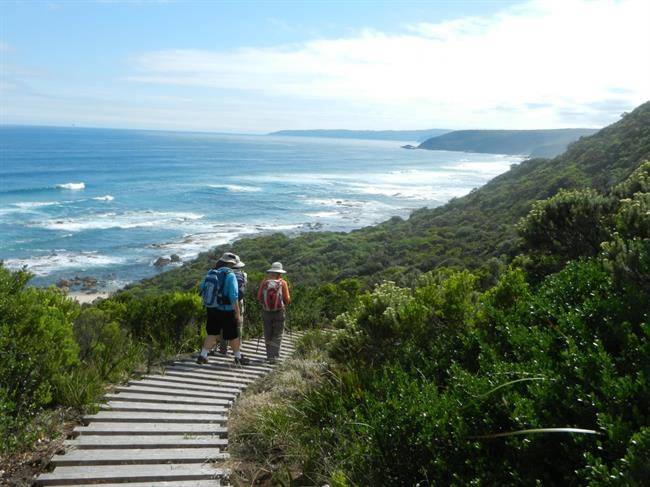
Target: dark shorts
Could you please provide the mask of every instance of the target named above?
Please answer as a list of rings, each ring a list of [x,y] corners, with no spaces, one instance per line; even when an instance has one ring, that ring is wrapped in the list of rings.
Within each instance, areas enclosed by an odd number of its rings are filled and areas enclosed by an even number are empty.
[[[207,310],[206,331],[208,335],[220,335],[227,340],[232,340],[239,337],[239,332],[234,311],[224,311],[213,308],[206,308]]]

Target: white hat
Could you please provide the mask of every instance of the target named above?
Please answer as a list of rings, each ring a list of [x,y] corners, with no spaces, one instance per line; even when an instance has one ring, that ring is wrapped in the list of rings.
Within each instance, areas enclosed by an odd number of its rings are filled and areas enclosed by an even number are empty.
[[[242,261],[238,255],[235,255],[237,263],[233,266],[233,268],[238,269],[245,267],[245,263]]]
[[[283,270],[283,266],[281,262],[276,262],[272,263],[271,268],[267,270],[267,272],[272,273],[277,273],[282,274],[287,273],[285,272],[287,271]]]
[[[225,252],[219,259],[219,261],[228,264],[236,264],[238,263],[238,259],[236,255],[230,252]]]

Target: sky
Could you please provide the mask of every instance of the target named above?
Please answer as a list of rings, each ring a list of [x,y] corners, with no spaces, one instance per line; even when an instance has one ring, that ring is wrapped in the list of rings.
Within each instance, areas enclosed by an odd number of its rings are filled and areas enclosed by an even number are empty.
[[[500,129],[601,127],[617,120],[621,114],[650,99],[650,0],[421,1],[238,1],[0,0],[0,124],[49,125],[256,133],[285,129],[341,128],[354,129]]]

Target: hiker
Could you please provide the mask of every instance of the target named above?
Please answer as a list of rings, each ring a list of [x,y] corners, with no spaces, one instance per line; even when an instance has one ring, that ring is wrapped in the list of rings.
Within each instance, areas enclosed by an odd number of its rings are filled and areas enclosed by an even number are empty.
[[[245,265],[238,255],[235,255],[237,262],[232,268],[237,280],[238,290],[238,301],[240,313],[240,319],[238,325],[240,343],[243,339],[243,323],[245,310],[244,305],[244,296],[248,280],[247,273],[242,270]],[[216,353],[226,356],[227,352],[228,341],[222,336],[217,349],[210,352],[210,356]]]
[[[268,275],[266,279],[261,283],[257,294],[257,298],[263,309],[262,313],[263,317],[264,332],[267,360],[271,363],[276,363],[279,355],[285,321],[285,306],[291,303],[291,299],[287,283],[281,276],[286,273],[281,262],[274,262],[267,271]]]
[[[247,365],[250,361],[243,357],[240,350],[240,342],[238,325],[241,317],[238,299],[238,289],[236,277],[232,269],[238,262],[235,254],[227,252],[223,254],[213,268],[206,275],[200,285],[200,290],[206,310],[206,330],[207,334],[196,363],[201,364],[208,363],[208,353],[217,340],[222,336],[228,341],[233,351],[236,365]]]

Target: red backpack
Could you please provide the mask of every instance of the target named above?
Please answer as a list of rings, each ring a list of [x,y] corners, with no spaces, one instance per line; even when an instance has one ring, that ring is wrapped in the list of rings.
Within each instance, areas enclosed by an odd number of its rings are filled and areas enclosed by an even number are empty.
[[[284,308],[283,289],[283,281],[280,279],[266,279],[263,285],[262,292],[262,306],[265,311],[277,311]]]

